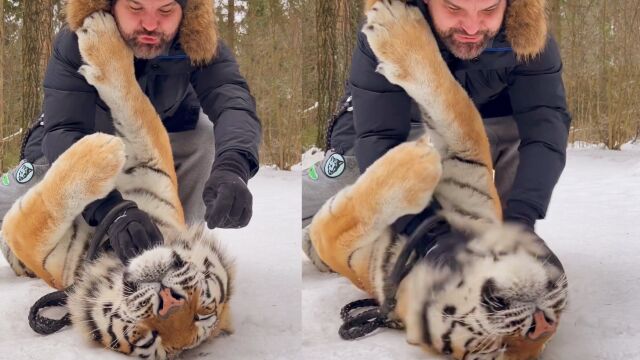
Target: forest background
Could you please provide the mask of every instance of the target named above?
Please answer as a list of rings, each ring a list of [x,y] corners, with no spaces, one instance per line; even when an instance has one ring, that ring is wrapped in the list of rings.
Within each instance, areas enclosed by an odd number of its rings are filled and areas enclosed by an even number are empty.
[[[258,111],[264,128],[260,162],[287,169],[300,161],[300,153],[313,146],[324,147],[327,123],[337,106],[348,74],[353,46],[362,17],[362,0],[215,0],[220,33],[236,55],[258,104]],[[640,128],[640,43],[636,40],[640,25],[640,2],[633,0],[548,0],[550,25],[562,51],[564,66],[564,79],[573,120],[570,135],[570,142],[580,141],[600,144],[617,151],[625,143],[639,140]],[[42,102],[42,78],[51,50],[53,37],[64,24],[64,0],[0,0],[0,16],[3,20],[0,31],[0,171],[5,171],[18,162],[21,139],[28,125],[40,114]]]

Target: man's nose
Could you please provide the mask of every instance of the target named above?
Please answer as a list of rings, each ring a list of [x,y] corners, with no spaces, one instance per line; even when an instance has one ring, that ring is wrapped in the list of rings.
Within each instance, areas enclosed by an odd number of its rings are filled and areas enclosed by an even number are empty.
[[[469,35],[473,35],[477,34],[480,28],[480,20],[477,16],[473,15],[467,15],[462,21],[462,29]]]
[[[158,28],[159,24],[159,22],[156,16],[152,15],[145,15],[141,20],[141,25],[144,30],[149,31],[154,31]]]

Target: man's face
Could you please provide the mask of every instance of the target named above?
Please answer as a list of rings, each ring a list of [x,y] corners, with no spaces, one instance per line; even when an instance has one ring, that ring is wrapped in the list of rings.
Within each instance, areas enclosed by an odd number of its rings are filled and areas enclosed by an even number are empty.
[[[111,11],[118,25],[119,30],[124,39],[132,49],[136,58],[147,59],[155,58],[167,51],[177,32],[182,18],[182,7],[174,0],[117,0]]]
[[[504,16],[508,0],[424,0],[429,10],[434,26],[439,37],[453,55],[464,60],[472,59],[480,55],[500,29]]]

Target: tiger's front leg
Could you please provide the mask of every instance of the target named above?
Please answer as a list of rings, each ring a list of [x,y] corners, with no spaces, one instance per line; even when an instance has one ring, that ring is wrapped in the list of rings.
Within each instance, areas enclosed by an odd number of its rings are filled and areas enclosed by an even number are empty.
[[[367,14],[367,20],[362,30],[371,48],[378,60],[377,72],[383,75],[391,83],[402,87],[428,117],[424,120],[443,138],[446,148],[456,153],[463,152],[484,139],[487,151],[489,149],[480,115],[466,92],[454,78],[441,55],[437,42],[426,20],[418,8],[399,0],[380,0],[373,4]],[[486,162],[491,165],[491,159],[489,154]]]
[[[117,176],[122,170],[125,160],[124,143],[119,139],[109,135],[98,133],[84,137],[62,154],[53,164],[42,181],[36,185],[15,203],[5,216],[2,225],[2,234],[10,249],[28,268],[54,288],[61,289],[70,284],[76,265],[81,256],[86,239],[88,225],[77,219],[85,207],[91,202],[104,197],[114,188]],[[85,237],[79,235],[83,230]]]
[[[168,135],[160,118],[147,96],[143,92],[136,81],[133,59],[133,52],[122,39],[114,19],[111,15],[103,12],[96,12],[86,18],[81,28],[77,30],[79,48],[83,59],[86,64],[80,67],[79,72],[84,76],[88,83],[96,88],[101,99],[108,105],[116,127],[127,144],[129,155],[140,161],[151,159],[157,160],[163,171],[168,171],[175,178],[173,167],[173,157]]]
[[[112,16],[104,12],[96,12],[86,18],[81,28],[77,30],[79,49],[85,64],[78,71],[86,78],[87,82],[96,88],[100,97],[108,105],[116,129],[126,145],[127,158],[126,169],[142,167],[150,170],[154,173],[164,175],[154,180],[154,187],[173,207],[168,215],[161,216],[165,221],[184,228],[184,213],[178,194],[178,187],[169,135],[151,102],[138,85],[135,75],[132,51],[124,41]],[[118,183],[118,189],[124,192],[138,187],[130,177]],[[148,212],[154,209],[140,208]],[[142,206],[135,198],[130,198]]]
[[[369,280],[368,263],[350,264],[351,253],[359,249],[364,249],[373,243],[388,230],[390,225],[401,216],[420,212],[427,206],[441,175],[440,157],[427,138],[424,137],[416,141],[404,143],[391,150],[367,169],[353,185],[342,190],[325,204],[315,216],[310,227],[310,233],[312,244],[318,255],[331,269],[347,277],[358,286],[368,291],[372,290]],[[366,260],[367,255],[358,257]]]
[[[418,8],[399,0],[370,1],[367,21],[363,30],[372,49],[379,61],[377,72],[385,76],[388,81],[403,88],[421,109],[423,120],[427,123],[435,144],[443,158],[443,180],[436,191],[436,196],[445,210],[458,209],[492,223],[501,219],[501,205],[493,180],[493,168],[489,143],[480,114],[466,92],[454,78],[442,57],[435,38],[424,17]],[[460,183],[460,179],[471,179],[473,188]]]

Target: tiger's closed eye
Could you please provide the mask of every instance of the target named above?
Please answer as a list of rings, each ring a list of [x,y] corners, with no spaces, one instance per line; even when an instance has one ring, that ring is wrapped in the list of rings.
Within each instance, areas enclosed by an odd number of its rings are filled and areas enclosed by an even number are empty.
[[[485,283],[482,288],[482,302],[485,307],[492,311],[501,311],[506,310],[509,306],[509,301],[504,297],[499,295],[497,285],[493,279],[488,279]]]
[[[195,319],[197,321],[207,320],[208,319],[217,314],[217,305],[215,302],[210,304],[199,309],[196,314]]]
[[[200,314],[196,314],[196,315],[194,318],[195,321],[205,321],[217,316],[216,312],[215,311],[210,314],[204,315]]]

